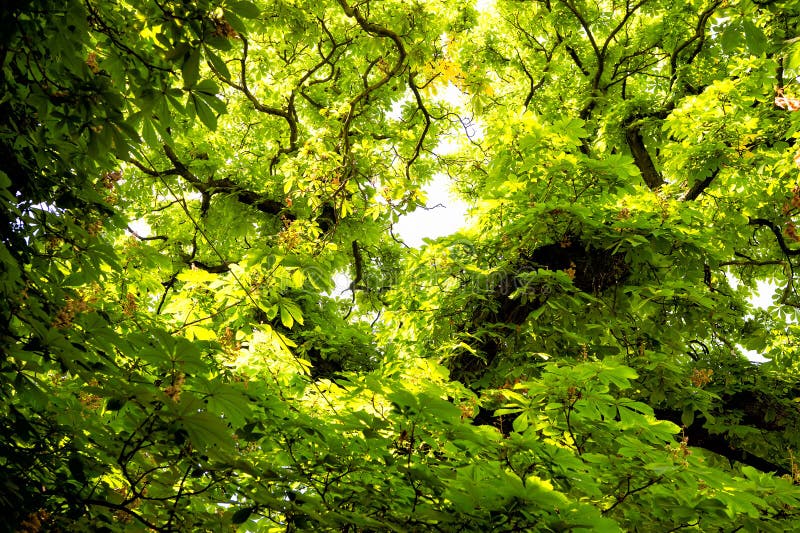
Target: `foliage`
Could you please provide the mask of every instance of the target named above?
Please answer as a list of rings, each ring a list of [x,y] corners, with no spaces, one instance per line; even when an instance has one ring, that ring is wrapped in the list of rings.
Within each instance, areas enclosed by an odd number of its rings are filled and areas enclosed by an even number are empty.
[[[800,187],[797,1],[699,0],[590,3],[576,0],[470,2],[197,0],[189,2],[23,0],[0,11],[0,337],[0,395],[5,438],[0,443],[0,506],[7,530],[478,531],[787,531],[798,521],[800,427],[797,330]],[[425,186],[436,176],[447,176],[473,207],[471,227],[412,250],[392,230],[399,217],[425,204]],[[763,309],[752,302],[767,286],[776,288],[772,304]],[[335,294],[334,275],[349,275],[347,294]]]

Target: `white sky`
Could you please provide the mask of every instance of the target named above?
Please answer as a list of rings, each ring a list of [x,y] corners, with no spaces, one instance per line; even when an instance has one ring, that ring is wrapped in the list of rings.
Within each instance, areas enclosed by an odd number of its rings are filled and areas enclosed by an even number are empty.
[[[426,209],[420,208],[409,214],[401,217],[398,223],[394,225],[393,230],[407,245],[415,248],[421,246],[426,238],[433,239],[454,233],[466,225],[468,205],[450,193],[450,180],[444,175],[438,175],[424,188],[428,197]]]

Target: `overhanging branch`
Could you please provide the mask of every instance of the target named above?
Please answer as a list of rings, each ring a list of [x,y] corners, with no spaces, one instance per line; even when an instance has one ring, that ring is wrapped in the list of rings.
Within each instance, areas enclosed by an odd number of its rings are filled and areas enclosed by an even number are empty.
[[[194,174],[180,158],[171,146],[164,144],[163,149],[165,154],[174,167],[164,170],[156,170],[132,158],[125,160],[132,164],[145,174],[149,176],[161,178],[168,176],[179,176],[186,180],[189,184],[203,196],[203,201],[206,209],[211,197],[216,194],[228,194],[234,197],[241,203],[252,207],[264,213],[277,216],[281,215],[290,220],[297,218],[292,214],[284,211],[285,207],[282,203],[251,190],[243,189],[229,178],[216,179],[204,181]]]
[[[800,249],[793,249],[789,248],[779,227],[771,221],[761,218],[751,218],[749,221],[749,225],[754,226],[765,227],[771,230],[775,237],[779,247],[786,256],[795,256],[800,255]]]

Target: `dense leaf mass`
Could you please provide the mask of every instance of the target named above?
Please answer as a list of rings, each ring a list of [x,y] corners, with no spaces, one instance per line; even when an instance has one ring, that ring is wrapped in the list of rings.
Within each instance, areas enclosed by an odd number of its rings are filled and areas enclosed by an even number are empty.
[[[798,336],[800,244],[800,85],[800,3],[796,0],[541,0],[521,1],[287,0],[19,0],[0,9],[0,415],[0,514],[7,531],[793,531],[800,522],[800,346]],[[411,249],[394,228],[400,217],[426,205],[426,184],[445,179],[472,208],[464,230]]]

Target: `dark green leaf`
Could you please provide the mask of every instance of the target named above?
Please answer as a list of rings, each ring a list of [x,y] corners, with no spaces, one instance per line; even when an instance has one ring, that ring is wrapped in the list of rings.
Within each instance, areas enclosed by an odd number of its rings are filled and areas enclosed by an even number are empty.
[[[241,524],[247,521],[254,511],[255,509],[251,507],[248,507],[237,510],[231,517],[231,524]]]
[[[748,18],[742,18],[742,26],[747,46],[751,53],[756,55],[760,55],[766,52],[768,45],[768,40],[765,34],[759,27],[755,25],[753,21]]]
[[[252,19],[260,16],[261,12],[260,8],[255,4],[247,0],[242,0],[240,1],[235,1],[228,5],[228,8],[239,16]]]
[[[191,48],[188,43],[181,43],[168,50],[165,54],[166,59],[171,60],[179,60],[184,61]]]
[[[193,88],[199,79],[199,68],[201,52],[199,48],[193,48],[185,57],[181,70],[185,89],[186,88]]]
[[[114,398],[108,398],[106,405],[106,410],[111,411],[117,411],[121,409],[124,405],[126,403],[124,399]]]
[[[206,56],[209,62],[213,67],[223,78],[227,79],[231,79],[231,74],[225,62],[218,54],[213,51],[207,46],[205,49]]]

